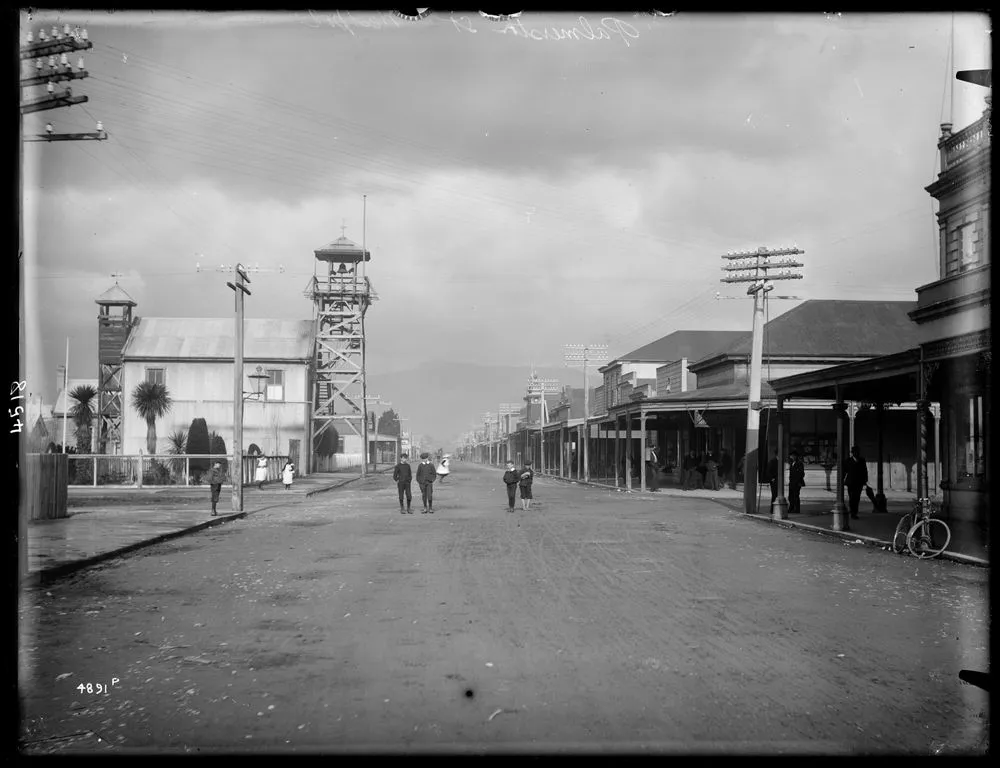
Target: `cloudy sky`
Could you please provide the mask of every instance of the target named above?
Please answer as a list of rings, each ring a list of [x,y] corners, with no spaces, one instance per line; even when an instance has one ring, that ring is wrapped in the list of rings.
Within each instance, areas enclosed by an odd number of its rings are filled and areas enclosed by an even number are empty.
[[[28,377],[48,400],[70,336],[72,377],[96,377],[96,297],[113,284],[113,271],[146,316],[230,316],[233,302],[223,273],[196,270],[196,264],[247,263],[278,271],[255,276],[248,317],[310,318],[312,305],[302,293],[314,269],[314,250],[341,235],[362,241],[362,195],[367,195],[368,272],[381,299],[368,314],[369,370],[400,371],[428,359],[509,365],[560,364],[563,343],[606,343],[618,355],[679,328],[750,329],[750,304],[714,298],[742,294],[719,283],[722,252],[792,242],[805,250],[805,278],[778,292],[808,298],[915,299],[914,288],[936,278],[934,204],[924,188],[936,175],[939,122],[963,126],[982,114],[985,89],[953,81],[953,70],[989,67],[988,20],[973,15],[771,16],[524,15],[516,26],[439,12],[413,23],[388,15],[94,13],[85,16],[42,13],[24,19],[25,29],[66,22],[86,26],[94,47],[84,58],[91,77],[71,84],[89,103],[25,117],[25,133],[89,131],[101,119],[111,138],[106,142],[27,143],[25,147]]]

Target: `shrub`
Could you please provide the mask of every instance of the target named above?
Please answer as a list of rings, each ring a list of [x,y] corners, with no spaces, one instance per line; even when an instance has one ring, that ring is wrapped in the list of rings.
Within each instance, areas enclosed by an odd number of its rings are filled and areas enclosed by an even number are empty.
[[[339,432],[331,425],[322,435],[316,451],[318,455],[332,455],[336,453],[339,443]]]
[[[170,468],[166,465],[158,460],[152,460],[148,469],[144,472],[143,479],[143,484],[156,485],[167,485],[171,484],[171,477]]]
[[[214,456],[218,455],[224,458],[217,459],[221,465],[221,469],[224,473],[228,471],[228,461],[225,457],[227,454],[227,448],[222,436],[215,432],[213,432],[210,439],[210,453]]]
[[[209,433],[205,419],[201,418],[195,418],[189,428],[186,441],[186,454],[191,455],[201,454],[205,455],[210,453],[210,447]],[[209,459],[190,459],[190,472],[195,479],[200,481],[200,476],[209,469]]]

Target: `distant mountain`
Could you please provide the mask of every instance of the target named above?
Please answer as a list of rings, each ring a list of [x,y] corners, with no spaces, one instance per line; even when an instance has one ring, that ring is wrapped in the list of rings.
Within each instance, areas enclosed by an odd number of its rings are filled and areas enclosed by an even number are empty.
[[[456,362],[428,362],[410,370],[387,373],[368,372],[368,391],[388,401],[396,412],[408,420],[403,423],[404,430],[423,436],[427,443],[447,450],[456,447],[461,435],[480,422],[485,411],[496,413],[501,402],[523,405],[529,370],[522,366],[488,366]],[[562,367],[540,367],[535,369],[541,378],[557,379],[561,386],[581,387],[583,382],[582,370]],[[602,383],[601,375],[589,372],[589,385],[593,387]]]

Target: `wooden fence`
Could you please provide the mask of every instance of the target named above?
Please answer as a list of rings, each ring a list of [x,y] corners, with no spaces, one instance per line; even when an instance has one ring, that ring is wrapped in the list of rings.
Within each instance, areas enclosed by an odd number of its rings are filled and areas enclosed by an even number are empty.
[[[52,454],[26,453],[25,458],[25,484],[24,493],[25,507],[28,520],[42,520],[63,518],[67,516],[67,477],[68,469],[67,454]]]

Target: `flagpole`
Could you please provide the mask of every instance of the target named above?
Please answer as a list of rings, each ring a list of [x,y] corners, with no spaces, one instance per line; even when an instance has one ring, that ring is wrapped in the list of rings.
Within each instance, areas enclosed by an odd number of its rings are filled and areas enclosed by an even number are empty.
[[[64,400],[63,423],[63,436],[62,440],[63,448],[63,453],[67,453],[67,420],[69,409],[68,376],[69,350],[69,337],[67,337],[66,344],[66,349],[64,375]]]

